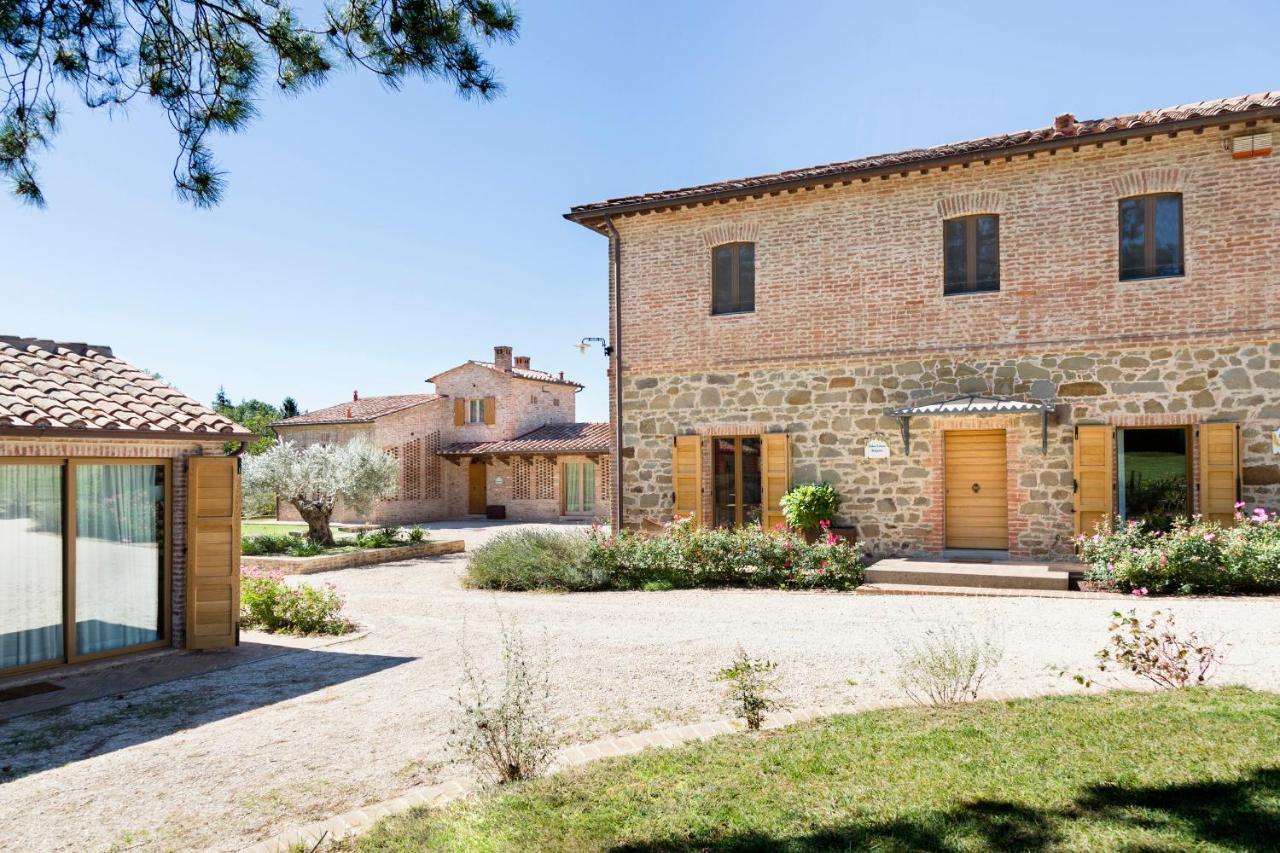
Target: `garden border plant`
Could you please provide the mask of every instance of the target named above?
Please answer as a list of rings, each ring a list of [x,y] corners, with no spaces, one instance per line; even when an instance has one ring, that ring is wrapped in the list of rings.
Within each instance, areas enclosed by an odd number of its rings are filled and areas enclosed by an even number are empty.
[[[1246,514],[1244,504],[1238,504],[1234,525],[1226,527],[1199,517],[1176,519],[1167,531],[1156,529],[1142,521],[1114,521],[1111,528],[1076,537],[1081,559],[1089,566],[1084,579],[1097,587],[1141,594],[1228,594],[1280,592],[1280,516],[1259,506]]]
[[[668,524],[661,535],[652,536],[628,530],[613,533],[596,526],[584,535],[545,531],[510,531],[475,550],[464,582],[471,587],[512,591],[545,590],[566,591],[664,589],[683,589],[726,586],[792,589],[854,589],[862,583],[865,575],[859,546],[827,531],[811,543],[793,530],[764,531],[755,526],[732,529],[702,528],[685,519]]]

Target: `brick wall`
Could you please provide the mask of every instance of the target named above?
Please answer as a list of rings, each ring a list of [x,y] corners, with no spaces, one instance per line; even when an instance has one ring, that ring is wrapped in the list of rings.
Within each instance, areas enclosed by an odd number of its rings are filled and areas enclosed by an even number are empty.
[[[1280,305],[1280,274],[1275,263],[1280,240],[1280,156],[1235,161],[1222,148],[1224,138],[1245,129],[1238,124],[1230,130],[1152,136],[1151,141],[1114,142],[1022,157],[851,184],[617,219],[623,247],[623,370],[635,375],[955,350],[991,345],[1045,351],[1090,341],[1155,339],[1275,328]],[[1183,192],[1187,276],[1159,281],[1118,281],[1117,199],[1138,190]],[[974,211],[1000,214],[1001,291],[942,296],[942,219]],[[710,245],[737,238],[756,241],[756,311],[747,315],[711,316]]]
[[[186,459],[192,456],[223,456],[223,442],[195,441],[97,440],[87,439],[36,439],[0,438],[0,457],[60,457],[151,458],[171,460],[171,510],[172,528],[170,538],[171,578],[171,598],[170,621],[172,646],[180,647],[184,644],[186,593],[185,561],[186,551]]]

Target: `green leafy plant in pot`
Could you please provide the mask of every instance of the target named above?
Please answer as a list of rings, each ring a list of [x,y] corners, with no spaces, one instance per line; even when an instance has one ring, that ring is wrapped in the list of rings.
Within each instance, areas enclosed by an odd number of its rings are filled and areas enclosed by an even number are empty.
[[[797,486],[784,495],[781,501],[781,506],[788,526],[802,532],[808,541],[813,542],[821,528],[830,526],[841,506],[841,497],[834,487],[825,483],[811,483]]]

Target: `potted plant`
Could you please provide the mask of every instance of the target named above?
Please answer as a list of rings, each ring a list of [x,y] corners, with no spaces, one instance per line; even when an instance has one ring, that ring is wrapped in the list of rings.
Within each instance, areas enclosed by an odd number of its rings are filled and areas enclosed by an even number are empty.
[[[788,526],[802,532],[808,542],[816,540],[819,531],[824,525],[829,527],[841,507],[841,497],[834,487],[825,483],[811,483],[797,486],[783,496],[781,506]]]

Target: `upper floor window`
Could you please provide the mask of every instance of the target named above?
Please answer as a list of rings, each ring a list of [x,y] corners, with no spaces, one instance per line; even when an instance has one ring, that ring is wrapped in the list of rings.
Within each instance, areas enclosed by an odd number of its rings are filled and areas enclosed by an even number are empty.
[[[754,243],[740,242],[716,246],[713,250],[713,295],[712,314],[754,312]]]
[[[474,424],[486,423],[485,412],[485,400],[481,398],[479,399],[471,399],[467,401],[467,423]]]
[[[999,216],[990,214],[980,214],[944,220],[944,294],[992,291],[999,291]]]
[[[1119,276],[1121,280],[1184,275],[1183,247],[1182,194],[1170,193],[1139,196],[1121,199],[1119,205]]]

